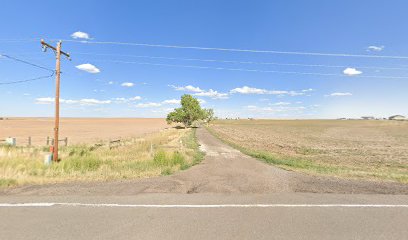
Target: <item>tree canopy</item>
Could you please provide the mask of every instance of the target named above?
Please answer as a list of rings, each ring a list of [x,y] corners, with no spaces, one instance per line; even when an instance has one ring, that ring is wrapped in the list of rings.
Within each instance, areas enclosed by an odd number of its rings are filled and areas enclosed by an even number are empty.
[[[200,120],[204,120],[208,122],[214,118],[214,111],[211,109],[205,109],[201,108],[199,101],[195,98],[188,94],[186,94],[181,97],[181,107],[176,109],[168,114],[166,120],[168,124],[175,123],[183,123],[185,127],[189,127],[196,121]]]

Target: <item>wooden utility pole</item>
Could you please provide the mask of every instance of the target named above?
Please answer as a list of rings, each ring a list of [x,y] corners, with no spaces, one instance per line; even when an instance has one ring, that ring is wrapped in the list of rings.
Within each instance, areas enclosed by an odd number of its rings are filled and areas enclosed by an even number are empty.
[[[54,132],[53,153],[53,161],[58,161],[58,154],[59,132],[59,116],[60,110],[59,112],[60,88],[60,60],[61,54],[65,55],[68,59],[70,59],[70,55],[69,54],[62,51],[61,50],[62,41],[57,42],[57,47],[54,47],[46,43],[45,43],[43,39],[41,39],[41,43],[44,51],[46,51],[48,47],[49,48],[53,50],[55,52],[56,56],[56,68],[55,72],[56,76],[56,84],[55,105],[55,119]]]

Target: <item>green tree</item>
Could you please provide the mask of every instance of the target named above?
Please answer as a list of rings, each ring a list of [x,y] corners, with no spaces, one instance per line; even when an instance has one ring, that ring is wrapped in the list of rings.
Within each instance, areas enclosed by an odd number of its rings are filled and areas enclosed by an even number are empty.
[[[204,120],[208,123],[214,120],[215,116],[214,115],[214,110],[212,109],[204,109],[205,113],[205,118]]]
[[[213,117],[213,112],[211,108],[211,111],[210,111],[206,109],[202,109],[198,100],[192,96],[188,94],[186,94],[181,97],[181,107],[176,109],[168,114],[166,120],[168,124],[174,123],[183,123],[185,127],[190,127],[193,123],[194,122],[200,120],[206,120],[208,116],[209,112],[211,112]]]

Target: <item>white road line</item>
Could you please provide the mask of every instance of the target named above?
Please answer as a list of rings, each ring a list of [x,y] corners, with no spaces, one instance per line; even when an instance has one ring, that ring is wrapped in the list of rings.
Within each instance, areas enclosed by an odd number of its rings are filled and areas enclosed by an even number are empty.
[[[198,204],[131,204],[98,203],[52,203],[44,202],[42,203],[0,203],[0,208],[28,207],[51,207],[55,206],[76,207],[92,207],[135,208],[408,208],[408,205],[402,204],[396,204],[398,205],[390,204],[206,204],[202,205]]]

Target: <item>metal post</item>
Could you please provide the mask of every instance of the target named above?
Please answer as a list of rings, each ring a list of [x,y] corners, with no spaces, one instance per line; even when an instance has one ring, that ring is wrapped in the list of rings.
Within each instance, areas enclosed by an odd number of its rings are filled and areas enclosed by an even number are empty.
[[[28,146],[31,146],[31,136],[29,136],[28,139]]]

